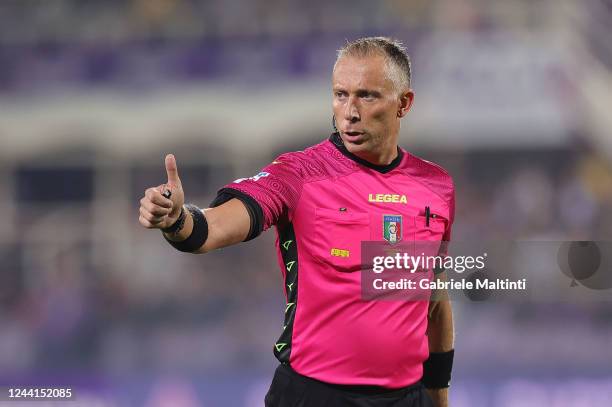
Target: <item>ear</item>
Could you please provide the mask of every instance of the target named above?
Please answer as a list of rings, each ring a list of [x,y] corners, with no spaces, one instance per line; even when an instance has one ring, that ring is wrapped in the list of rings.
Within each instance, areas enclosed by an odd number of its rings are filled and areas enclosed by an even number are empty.
[[[408,113],[411,108],[413,104],[414,98],[414,93],[411,88],[406,91],[400,95],[399,101],[398,112],[397,116],[400,118],[404,117]]]

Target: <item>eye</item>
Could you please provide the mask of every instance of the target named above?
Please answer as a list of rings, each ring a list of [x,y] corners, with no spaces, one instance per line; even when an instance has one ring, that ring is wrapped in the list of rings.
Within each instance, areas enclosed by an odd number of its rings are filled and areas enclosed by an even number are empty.
[[[335,91],[334,94],[336,98],[341,98],[345,96],[347,94],[343,91]]]
[[[358,93],[359,98],[365,101],[374,101],[378,96],[378,92],[363,90],[359,92]]]
[[[364,100],[369,101],[373,101],[379,98],[380,98],[380,94],[377,92],[368,92],[363,96]]]

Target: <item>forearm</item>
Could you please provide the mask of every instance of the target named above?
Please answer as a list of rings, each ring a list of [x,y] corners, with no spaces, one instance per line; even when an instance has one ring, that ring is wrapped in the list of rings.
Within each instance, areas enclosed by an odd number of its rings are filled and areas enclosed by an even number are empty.
[[[204,245],[196,253],[205,253],[217,249],[225,247],[242,242],[246,239],[249,234],[251,225],[251,219],[247,210],[243,202],[237,199],[232,199],[227,202],[217,207],[204,209],[208,225],[208,238]]]
[[[448,352],[454,348],[454,329],[451,304],[447,297],[447,299],[431,303],[430,308],[428,326],[427,332],[429,348],[430,352]]]
[[[452,309],[450,299],[447,290],[435,290],[432,293],[428,311],[428,326],[427,330],[429,350],[431,352],[448,352],[454,348],[454,331]],[[446,271],[435,275],[436,280],[444,282],[447,280]]]
[[[184,225],[178,232],[171,234],[164,234],[170,241],[181,242],[190,237],[192,233],[207,233],[207,237],[203,245],[198,249],[193,252],[198,254],[207,252],[241,242],[246,239],[250,229],[250,217],[243,203],[237,199],[233,199],[215,208],[208,208],[203,210],[203,215],[206,221],[202,227],[207,226],[207,232],[196,229],[194,232],[194,223],[192,214],[185,209],[186,216]]]

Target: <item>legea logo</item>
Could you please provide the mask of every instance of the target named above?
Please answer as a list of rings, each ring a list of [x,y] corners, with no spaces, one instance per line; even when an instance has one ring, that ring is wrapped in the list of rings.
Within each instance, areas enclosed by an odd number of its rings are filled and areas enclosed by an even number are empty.
[[[260,179],[269,176],[270,174],[266,172],[260,172],[254,176],[247,178],[240,178],[234,181],[234,183],[240,183],[246,180],[258,181]]]
[[[407,204],[407,199],[405,195],[391,194],[369,194],[368,199],[369,203],[370,202],[396,203]]]

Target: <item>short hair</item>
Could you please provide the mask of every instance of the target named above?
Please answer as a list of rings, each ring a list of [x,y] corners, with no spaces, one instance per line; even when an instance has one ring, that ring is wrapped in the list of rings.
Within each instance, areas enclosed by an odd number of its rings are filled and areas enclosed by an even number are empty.
[[[411,85],[411,61],[406,49],[400,41],[387,37],[365,37],[353,41],[349,41],[341,48],[337,52],[337,58],[334,65],[334,69],[340,59],[346,56],[363,57],[379,54],[386,58],[389,79],[393,81],[397,90],[409,89]]]

